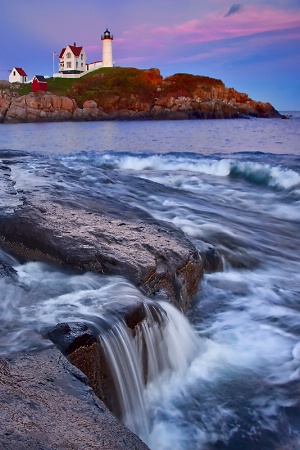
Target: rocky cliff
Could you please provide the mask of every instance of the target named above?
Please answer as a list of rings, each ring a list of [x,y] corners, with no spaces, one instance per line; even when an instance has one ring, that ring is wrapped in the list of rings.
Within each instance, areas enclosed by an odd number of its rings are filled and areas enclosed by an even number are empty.
[[[222,81],[207,77],[184,74],[177,74],[163,79],[158,69],[143,70],[119,68],[113,68],[108,71],[101,70],[77,80],[71,80],[65,95],[58,95],[54,92],[58,89],[53,81],[49,81],[48,86],[49,92],[45,93],[39,92],[20,95],[14,87],[7,82],[0,84],[0,122],[5,123],[55,121],[113,120],[170,119],[214,119],[256,117],[266,118],[273,117],[282,117],[271,104],[252,100],[247,94],[238,92],[232,88],[227,88]]]

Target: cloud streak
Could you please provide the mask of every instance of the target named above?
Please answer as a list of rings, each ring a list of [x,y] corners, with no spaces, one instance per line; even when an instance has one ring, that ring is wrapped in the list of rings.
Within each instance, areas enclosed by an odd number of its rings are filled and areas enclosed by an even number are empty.
[[[225,20],[224,17],[216,14],[208,14],[200,19],[193,19],[186,22],[152,28],[153,37],[159,35],[161,39],[167,39],[172,38],[174,41],[179,39],[187,43],[207,42],[226,39],[238,38],[261,33],[276,32],[284,30],[296,29],[300,27],[300,12],[292,12],[281,10],[277,10],[270,8],[263,8],[247,7],[247,14],[233,14]]]
[[[228,17],[234,14],[238,13],[242,11],[243,7],[241,4],[237,3],[235,4],[233,4],[230,8],[228,12],[224,15],[224,17]]]

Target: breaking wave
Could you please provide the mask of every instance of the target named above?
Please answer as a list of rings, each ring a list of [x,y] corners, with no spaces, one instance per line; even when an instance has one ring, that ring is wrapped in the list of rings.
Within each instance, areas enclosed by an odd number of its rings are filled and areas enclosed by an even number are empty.
[[[78,162],[83,164],[90,163],[102,170],[118,170],[139,172],[139,176],[147,178],[152,178],[151,172],[189,172],[218,177],[227,177],[245,180],[251,184],[260,185],[282,190],[300,189],[300,174],[296,166],[295,170],[280,164],[272,164],[263,162],[262,154],[259,154],[259,162],[253,160],[249,161],[230,158],[213,158],[200,156],[200,158],[193,154],[182,153],[180,156],[178,153],[160,154],[141,154],[137,155],[122,153],[111,152],[99,155],[89,153],[89,156],[83,153],[75,155],[71,157],[64,158],[64,163],[70,167],[78,166]]]

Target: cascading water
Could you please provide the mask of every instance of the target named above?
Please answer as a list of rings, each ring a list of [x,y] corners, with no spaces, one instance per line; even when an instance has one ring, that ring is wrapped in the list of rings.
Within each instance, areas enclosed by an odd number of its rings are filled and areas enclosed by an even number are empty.
[[[141,365],[134,344],[133,339],[125,325],[117,324],[109,333],[101,338],[105,352],[108,364],[110,368],[116,388],[119,403],[121,411],[121,420],[125,423],[127,427],[146,440],[148,436],[149,431],[144,401],[142,371]]]
[[[145,442],[149,442],[150,416],[148,397],[147,391],[160,383],[162,376],[165,380],[174,373],[182,373],[189,365],[196,353],[199,346],[198,338],[192,328],[182,314],[169,304],[161,303],[167,314],[159,314],[155,316],[145,302],[146,319],[141,322],[133,333],[124,323],[118,323],[107,333],[103,334],[100,338],[115,385],[121,412],[121,419],[127,427],[140,436]]]

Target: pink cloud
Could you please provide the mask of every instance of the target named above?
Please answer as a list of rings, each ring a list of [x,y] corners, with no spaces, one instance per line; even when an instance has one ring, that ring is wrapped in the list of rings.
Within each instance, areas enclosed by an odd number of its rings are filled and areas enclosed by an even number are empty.
[[[244,7],[240,13],[224,17],[224,15],[208,14],[201,19],[194,19],[180,24],[176,24],[168,26],[163,26],[152,28],[152,32],[156,38],[159,34],[162,39],[173,38],[179,38],[191,43],[204,42],[245,36],[265,32],[278,31],[300,27],[300,12],[291,12],[282,10],[267,8]]]

